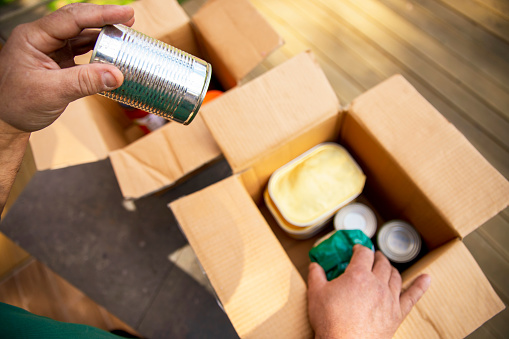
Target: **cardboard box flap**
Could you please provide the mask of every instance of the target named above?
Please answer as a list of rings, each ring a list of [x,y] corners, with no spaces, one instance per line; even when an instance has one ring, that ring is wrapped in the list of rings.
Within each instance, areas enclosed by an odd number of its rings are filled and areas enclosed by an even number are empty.
[[[225,88],[232,88],[274,50],[283,44],[281,37],[276,32],[252,5],[248,0],[218,0],[206,3],[192,18],[201,38],[200,41],[205,49],[206,59],[219,71],[214,73],[220,80]]]
[[[432,279],[430,288],[415,306],[397,331],[395,338],[464,338],[489,319],[499,312],[504,309],[504,305],[495,292],[473,257],[463,243],[456,239],[430,253],[419,262],[403,274],[404,289],[420,274],[425,273],[430,275]]]
[[[234,89],[202,108],[201,113],[207,125],[233,170],[235,174],[248,168],[252,163],[265,154],[282,145],[286,140],[318,123],[338,114],[339,102],[334,92],[317,62],[310,53],[303,53],[242,86]]]
[[[507,206],[509,202],[509,184],[501,174],[491,166],[457,129],[450,123],[429,103],[401,76],[394,76],[355,99],[348,110],[350,115],[374,136],[385,150],[402,168],[448,224],[462,237],[467,235]]]
[[[35,162],[38,170],[54,169],[96,161],[107,158],[109,151],[125,146],[128,142],[123,138],[122,126],[115,120],[114,113],[119,113],[120,107],[114,102],[108,99],[97,96],[90,96],[70,103],[64,113],[50,126],[42,130],[32,133],[30,140]]]
[[[286,254],[249,195],[246,192],[236,176],[233,176],[191,195],[172,202],[170,206],[189,242],[206,272],[223,306],[239,336],[243,338],[310,338],[312,333],[307,316],[306,285]]]
[[[191,20],[176,0],[139,0],[129,5],[135,10],[135,21],[133,28],[151,37],[155,38],[194,55],[199,56],[199,50],[191,26]]]
[[[170,185],[187,173],[193,171],[219,157],[221,153],[199,114],[190,125],[186,126],[176,123],[169,123],[157,130],[119,150],[110,153],[110,159],[124,198],[139,198]]]

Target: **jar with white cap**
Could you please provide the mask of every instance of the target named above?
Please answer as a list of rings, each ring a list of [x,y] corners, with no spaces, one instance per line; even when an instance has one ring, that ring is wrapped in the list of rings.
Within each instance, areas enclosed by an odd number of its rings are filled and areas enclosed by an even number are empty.
[[[392,262],[396,264],[406,264],[416,259],[421,251],[422,245],[421,237],[414,227],[408,223],[401,220],[394,220],[384,224],[380,229],[377,238],[378,249]]]
[[[334,226],[336,230],[350,230],[359,229],[370,238],[372,238],[376,232],[377,228],[377,220],[374,212],[367,205],[360,203],[352,203],[340,209],[336,214],[334,218]]]

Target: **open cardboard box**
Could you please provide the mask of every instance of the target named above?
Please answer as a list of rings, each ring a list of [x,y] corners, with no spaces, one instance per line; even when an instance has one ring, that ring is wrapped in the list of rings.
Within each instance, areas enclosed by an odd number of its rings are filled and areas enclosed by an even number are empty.
[[[508,205],[509,197],[509,184],[477,151],[456,128],[437,111],[401,76],[395,76],[358,97],[347,108],[342,109],[329,83],[312,55],[304,53],[225,95],[202,109],[202,116],[233,170],[234,175],[202,190],[173,202],[170,206],[196,254],[239,336],[243,338],[311,338],[312,334],[307,315],[306,286],[308,251],[322,233],[307,241],[292,240],[280,230],[263,204],[262,193],[272,172],[312,147],[324,141],[335,141],[346,147],[365,172],[367,180],[363,195],[384,219],[406,219],[417,228],[430,252],[402,274],[405,287],[422,271],[433,276],[430,289],[413,309],[396,333],[397,338],[464,337],[505,307],[462,241],[464,237]]]
[[[189,126],[171,123],[133,142],[126,133],[132,125],[116,102],[97,95],[78,100],[70,104],[60,119],[44,130],[33,133],[30,141],[37,170],[60,168],[104,159],[109,155],[123,194],[127,198],[138,198],[172,184],[186,175],[219,157],[222,153],[199,115]],[[213,74],[226,90],[235,86],[272,51],[282,44],[281,38],[247,0],[215,0],[207,3],[190,19],[176,0],[141,0],[131,4],[135,11],[135,29],[206,60],[212,64]]]

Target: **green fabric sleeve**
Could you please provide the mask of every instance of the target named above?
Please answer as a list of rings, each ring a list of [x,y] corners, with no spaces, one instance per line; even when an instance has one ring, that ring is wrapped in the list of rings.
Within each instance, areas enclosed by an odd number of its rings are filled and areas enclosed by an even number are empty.
[[[45,317],[33,314],[23,309],[0,302],[0,337],[3,338],[43,339],[47,338],[56,339],[67,339],[71,338],[76,339],[119,339],[120,337],[100,329],[85,325],[61,322]]]
[[[360,230],[338,230],[330,237],[309,251],[309,256],[312,262],[317,262],[325,271],[328,281],[330,281],[339,276],[344,272],[349,263],[352,256],[352,249],[355,244],[360,244],[373,250],[373,245],[369,237],[368,237]]]

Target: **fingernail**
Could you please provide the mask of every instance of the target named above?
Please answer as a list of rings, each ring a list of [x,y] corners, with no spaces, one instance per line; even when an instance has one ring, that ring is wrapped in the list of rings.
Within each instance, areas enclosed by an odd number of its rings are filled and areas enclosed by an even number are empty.
[[[425,282],[428,286],[431,284],[431,276],[427,274],[426,274],[424,278]]]
[[[103,84],[104,84],[106,88],[116,88],[118,84],[116,78],[109,72],[104,72],[102,75]]]

